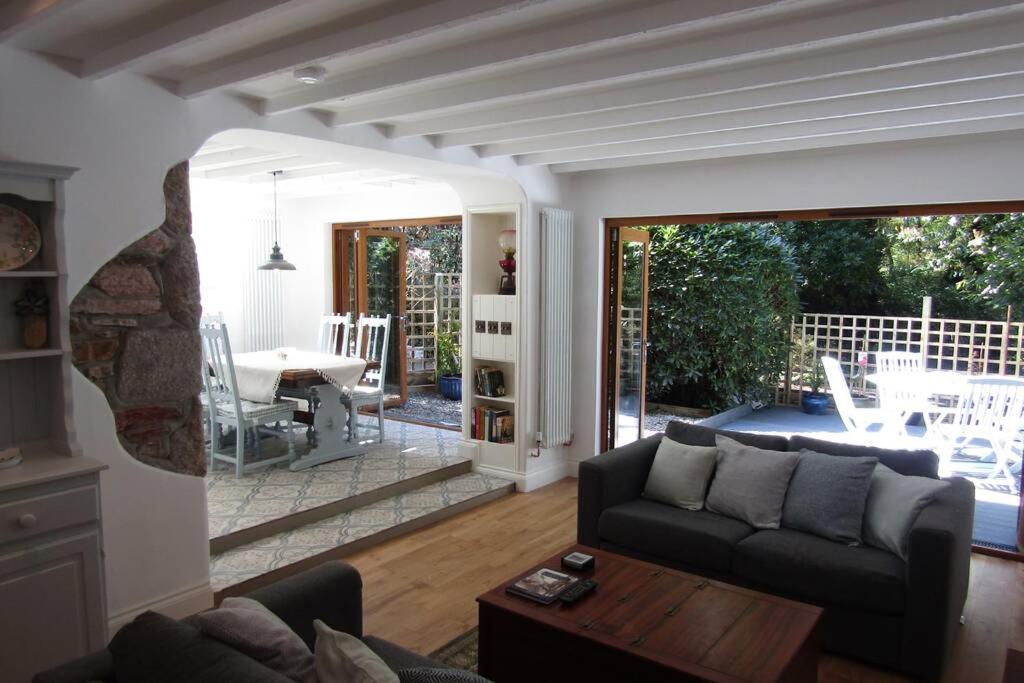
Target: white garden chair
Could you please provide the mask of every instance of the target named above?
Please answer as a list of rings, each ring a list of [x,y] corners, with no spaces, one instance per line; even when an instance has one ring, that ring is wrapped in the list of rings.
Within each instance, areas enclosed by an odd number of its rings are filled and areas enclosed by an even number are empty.
[[[824,356],[820,358],[838,412],[847,429],[852,432],[867,433],[867,428],[874,424],[886,425],[890,423],[891,416],[882,409],[857,407],[854,403],[844,374],[840,362],[832,357]],[[904,426],[898,426],[898,431],[905,433]]]
[[[368,317],[361,314],[356,326],[356,356],[365,359],[368,365],[376,362],[380,365],[364,372],[364,383],[357,384],[347,396],[343,396],[342,401],[346,406],[348,414],[349,438],[358,440],[358,408],[363,405],[377,404],[379,441],[383,443],[385,434],[384,421],[384,380],[386,376],[389,347],[389,339],[392,316],[380,317]]]
[[[351,351],[350,343],[351,339],[350,331],[353,326],[351,313],[325,315],[321,317],[318,346],[319,352],[345,356],[349,356]]]
[[[948,408],[941,407],[931,402],[931,396],[921,380],[925,370],[921,354],[907,351],[888,351],[876,353],[876,364],[879,376],[878,389],[879,404],[882,409],[891,413],[894,420],[901,419],[904,425],[913,413],[922,413],[926,431],[933,429],[935,421],[948,412]],[[899,375],[910,375],[907,381],[900,381]]]
[[[882,373],[923,372],[924,368],[922,362],[922,357],[920,353],[901,351],[876,352],[876,360],[877,372]]]
[[[236,376],[226,326],[222,322],[211,320],[201,323],[200,332],[204,363],[203,377],[206,390],[211,437],[210,442],[210,467],[216,459],[235,465],[236,477],[241,477],[245,471],[273,465],[282,462],[295,460],[294,436],[292,419],[296,405],[293,401],[276,400],[272,403],[260,403],[242,399],[237,392]],[[252,433],[255,454],[259,453],[260,429],[264,425],[285,422],[288,447],[287,456],[265,459],[245,465],[245,447],[246,435]],[[236,447],[234,457],[220,452],[220,425],[236,428]],[[276,436],[281,434],[277,431],[272,431]]]
[[[1014,443],[1024,428],[1024,379],[1008,377],[969,378],[966,390],[959,395],[956,406],[947,420],[936,422],[935,430],[939,438],[936,449],[940,457],[940,466],[948,473],[954,452],[976,440],[987,441],[995,456],[995,467],[988,477],[993,478],[1003,477],[1009,480],[1012,488],[1016,491],[1017,485],[1011,467],[1011,461],[1020,461],[1021,455],[1014,451]]]

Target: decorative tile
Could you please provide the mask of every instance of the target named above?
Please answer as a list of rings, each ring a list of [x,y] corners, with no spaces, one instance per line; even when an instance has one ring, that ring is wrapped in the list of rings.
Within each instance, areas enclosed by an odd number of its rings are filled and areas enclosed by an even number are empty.
[[[464,461],[456,453],[457,433],[408,423],[389,422],[387,426],[388,440],[382,444],[375,442],[367,444],[369,452],[365,455],[331,462],[298,472],[291,472],[284,463],[235,478],[231,464],[217,462],[206,478],[209,509],[209,536],[213,538],[262,524],[292,513],[313,508],[364,493]],[[277,457],[284,445],[267,440],[262,447],[265,457]],[[306,447],[304,435],[297,434],[297,448],[301,456]]]
[[[213,589],[217,591],[267,572],[381,532],[388,529],[509,485],[507,480],[476,473],[468,473],[350,511],[211,556],[211,582]]]

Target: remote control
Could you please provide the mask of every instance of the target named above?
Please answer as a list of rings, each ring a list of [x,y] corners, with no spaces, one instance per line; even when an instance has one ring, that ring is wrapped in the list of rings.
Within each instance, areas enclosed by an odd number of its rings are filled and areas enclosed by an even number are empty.
[[[592,579],[587,579],[579,581],[560,594],[558,599],[565,604],[570,604],[575,603],[598,586],[598,582]]]

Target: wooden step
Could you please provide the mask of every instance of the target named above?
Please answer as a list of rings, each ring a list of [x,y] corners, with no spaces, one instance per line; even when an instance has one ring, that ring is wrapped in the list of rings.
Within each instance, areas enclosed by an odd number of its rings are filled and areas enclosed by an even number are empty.
[[[332,517],[344,512],[367,506],[383,500],[470,472],[472,468],[472,460],[464,459],[434,469],[426,470],[420,474],[381,485],[351,496],[342,497],[320,505],[292,513],[286,513],[262,523],[254,524],[210,539],[210,555],[221,553],[234,548]]]
[[[328,560],[341,558],[510,494],[514,491],[514,483],[508,480],[471,472],[425,486],[215,554],[211,554],[211,583],[218,603],[222,598],[246,593]]]

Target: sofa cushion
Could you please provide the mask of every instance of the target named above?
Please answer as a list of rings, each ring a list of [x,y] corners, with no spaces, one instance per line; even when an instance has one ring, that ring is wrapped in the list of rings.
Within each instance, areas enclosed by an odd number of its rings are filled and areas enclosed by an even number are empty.
[[[790,483],[783,509],[782,526],[839,542],[856,545],[860,543],[865,506],[877,459],[868,457],[857,458],[831,456],[804,449],[800,451],[799,461]]]
[[[205,636],[193,626],[154,612],[145,612],[120,629],[108,646],[112,656],[116,680],[134,683],[178,683],[183,680],[192,683],[289,683],[289,679],[229,646]]]
[[[799,459],[798,454],[780,451],[772,451],[746,445],[721,435],[716,436],[719,453],[717,469],[706,499],[707,510],[745,521],[755,528],[774,529],[780,526],[785,498],[789,483]]]
[[[901,475],[881,464],[875,467],[865,509],[863,537],[866,544],[895,553],[903,559],[907,559],[910,532],[920,513],[941,492],[949,488],[949,482],[922,477]]]
[[[767,450],[780,451],[788,450],[788,439],[784,436],[769,434],[759,434],[727,431],[679,421],[670,421],[666,427],[665,435],[669,438],[680,443],[698,446],[716,446],[716,435],[720,434],[746,445]]]
[[[821,605],[835,605],[887,614],[902,614],[905,608],[906,594],[906,566],[898,557],[885,551],[865,546],[847,546],[805,533],[786,529],[761,531],[741,541],[736,548],[733,568],[736,576],[760,588]]]
[[[938,457],[932,450],[902,450],[881,448],[821,440],[795,434],[789,441],[789,450],[797,452],[806,449],[830,455],[849,457],[875,457],[882,464],[903,475],[928,477],[934,479],[938,479]]]
[[[314,651],[317,678],[324,683],[400,683],[397,674],[375,653],[360,639],[348,633],[333,630],[320,620],[315,620],[314,625],[317,635]]]
[[[599,535],[602,540],[652,556],[666,558],[684,565],[723,572],[731,572],[734,547],[737,542],[753,533],[754,529],[744,522],[705,511],[690,511],[647,500],[638,499],[604,510],[599,519]]]
[[[703,508],[708,483],[715,468],[718,452],[717,447],[703,447],[684,444],[666,438],[661,440],[643,492],[645,498],[690,510],[699,510]]]

